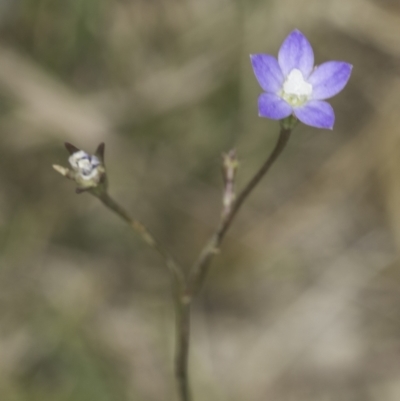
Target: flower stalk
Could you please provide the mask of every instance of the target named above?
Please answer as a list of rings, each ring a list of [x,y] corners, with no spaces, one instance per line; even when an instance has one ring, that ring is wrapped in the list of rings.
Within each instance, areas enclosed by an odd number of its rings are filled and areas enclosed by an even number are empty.
[[[176,306],[175,315],[176,313],[176,333],[175,356],[175,376],[177,384],[178,396],[180,401],[191,401],[192,398],[190,389],[188,365],[189,359],[190,333],[191,302],[190,297],[182,296],[179,303]]]
[[[215,231],[201,252],[198,258],[192,267],[189,275],[185,293],[181,300],[177,313],[176,362],[176,378],[177,378],[180,401],[191,401],[189,386],[188,371],[189,348],[190,342],[190,309],[192,301],[198,294],[202,287],[212,261],[214,257],[219,251],[222,242],[235,217],[246,200],[269,170],[280,155],[286,146],[290,137],[292,131],[297,122],[295,118],[290,117],[282,121],[281,128],[278,140],[272,152],[261,167],[250,180],[234,201],[233,189],[236,170],[238,165],[235,152],[232,151],[223,156],[223,167],[225,182],[225,189],[223,199],[223,205],[220,223]]]
[[[250,180],[234,201],[228,213],[223,213],[219,224],[216,230],[209,240],[192,267],[189,277],[188,290],[188,296],[191,297],[195,296],[201,288],[207,273],[209,265],[213,258],[219,251],[220,246],[228,230],[237,214],[245,201],[262,179],[285,148],[293,128],[298,121],[291,116],[281,121],[281,128],[278,140],[272,152],[261,167]]]
[[[180,267],[174,259],[164,248],[141,222],[131,217],[127,211],[123,208],[109,195],[107,191],[105,191],[98,194],[94,194],[107,208],[113,212],[128,224],[141,238],[146,244],[157,252],[161,257],[165,265],[168,269],[174,281],[178,294],[182,292],[182,288],[184,288],[184,277]]]

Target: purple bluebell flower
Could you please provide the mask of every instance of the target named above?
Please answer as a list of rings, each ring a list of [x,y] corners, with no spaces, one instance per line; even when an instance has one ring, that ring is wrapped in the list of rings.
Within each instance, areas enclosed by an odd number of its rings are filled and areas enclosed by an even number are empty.
[[[335,117],[332,106],[324,100],[332,97],[341,91],[349,80],[352,68],[351,64],[340,61],[330,61],[314,67],[314,56],[312,47],[306,37],[298,30],[294,30],[287,37],[281,46],[278,55],[278,59],[270,55],[264,54],[251,55],[251,61],[256,78],[265,93],[261,94],[258,100],[259,116],[277,120],[280,120],[292,115],[305,124],[319,128],[333,129]]]

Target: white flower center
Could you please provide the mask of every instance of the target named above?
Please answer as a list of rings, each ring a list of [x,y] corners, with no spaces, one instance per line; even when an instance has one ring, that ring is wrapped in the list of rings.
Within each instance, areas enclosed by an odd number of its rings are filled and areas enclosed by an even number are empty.
[[[312,85],[305,80],[300,70],[294,68],[287,77],[279,94],[282,98],[288,102],[292,107],[297,107],[302,105],[308,101],[312,93]]]

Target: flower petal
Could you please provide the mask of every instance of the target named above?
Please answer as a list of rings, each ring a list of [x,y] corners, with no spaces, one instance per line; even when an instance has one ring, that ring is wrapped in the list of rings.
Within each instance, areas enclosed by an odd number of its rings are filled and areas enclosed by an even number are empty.
[[[329,61],[318,66],[312,73],[308,80],[308,82],[313,86],[312,98],[318,100],[327,99],[335,95],[341,91],[347,83],[350,77],[352,69],[352,65],[346,62],[334,61]]]
[[[281,46],[278,55],[278,62],[285,77],[294,69],[299,69],[302,73],[305,79],[307,79],[313,69],[314,61],[314,55],[312,47],[306,37],[298,30],[295,30],[289,34]]]
[[[283,75],[276,58],[272,56],[264,54],[256,54],[250,56],[253,69],[256,77],[260,85],[264,91],[272,93],[277,93],[282,87],[284,79]]]
[[[334,111],[330,104],[324,101],[316,100],[312,100],[305,105],[301,107],[294,109],[294,113],[297,118],[302,122],[307,125],[319,128],[332,129],[334,124],[335,118]]]
[[[288,103],[278,96],[274,94],[264,93],[259,96],[258,102],[259,114],[260,117],[264,117],[276,120],[279,120],[288,117],[293,111],[292,107]]]

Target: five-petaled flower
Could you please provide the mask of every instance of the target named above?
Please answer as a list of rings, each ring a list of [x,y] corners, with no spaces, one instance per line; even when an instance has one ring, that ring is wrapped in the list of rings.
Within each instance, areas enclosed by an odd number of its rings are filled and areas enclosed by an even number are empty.
[[[278,59],[270,55],[264,54],[251,55],[251,61],[256,78],[265,93],[261,94],[258,101],[259,116],[278,120],[283,119],[293,114],[299,120],[305,124],[319,128],[333,129],[335,117],[333,109],[330,104],[324,101],[340,92],[348,82],[352,68],[351,64],[339,61],[332,61],[326,62],[314,68],[314,56],[312,47],[306,37],[298,30],[294,30],[287,37],[281,46],[278,55]]]

